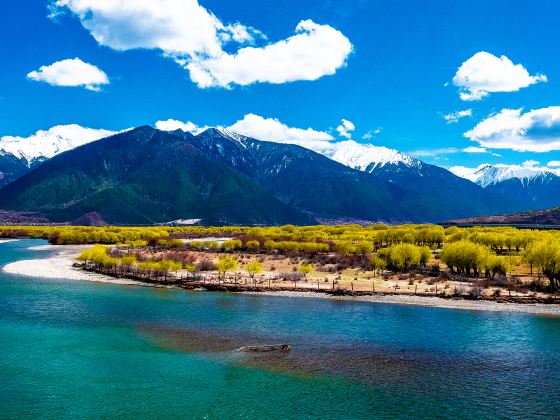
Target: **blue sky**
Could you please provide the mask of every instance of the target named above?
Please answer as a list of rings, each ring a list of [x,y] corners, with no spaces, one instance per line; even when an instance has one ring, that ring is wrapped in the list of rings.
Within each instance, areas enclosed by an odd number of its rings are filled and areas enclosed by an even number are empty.
[[[279,83],[236,83],[251,77],[237,71],[228,86],[200,86],[178,60],[195,61],[184,51],[179,59],[160,47],[167,41],[144,39],[142,33],[105,21],[109,42],[94,38],[97,28],[86,28],[83,23],[94,11],[80,17],[80,9],[88,0],[59,0],[57,9],[50,1],[35,0],[12,3],[0,17],[0,47],[4,63],[0,68],[0,135],[28,136],[39,130],[62,124],[77,124],[88,127],[117,130],[167,119],[192,122],[200,126],[213,125],[231,126],[249,114],[276,119],[285,125],[329,134],[336,141],[350,137],[359,142],[369,142],[416,154],[425,161],[448,167],[456,165],[473,166],[483,163],[519,164],[530,159],[545,163],[560,159],[559,131],[558,95],[560,91],[560,57],[558,51],[560,6],[557,1],[372,1],[365,0],[293,1],[236,1],[200,0],[198,6],[211,13],[224,25],[239,23],[252,32],[256,49],[289,38],[302,20],[339,32],[332,44],[333,51],[316,52],[313,45],[298,52],[320,68],[341,53],[345,64],[334,64],[335,72],[310,80],[298,80]],[[530,82],[511,80],[508,86],[492,91],[479,100],[462,101],[454,77],[463,63],[481,51],[506,58],[527,71]],[[44,66],[76,57],[105,73],[107,82],[88,90],[87,86],[70,87],[50,84],[28,75]],[[336,130],[344,118],[356,127],[344,138]],[[471,115],[449,124],[443,116],[470,109]],[[220,48],[230,55],[249,44],[226,42]],[[165,0],[170,7],[182,8],[186,0]],[[345,55],[344,38],[352,44],[352,52]],[[476,142],[463,135],[483,123],[471,136]],[[469,146],[479,148],[475,154],[462,151]],[[129,5],[140,4],[146,1],[130,0]],[[109,4],[118,0],[97,0]],[[372,138],[361,138],[370,131]],[[180,37],[196,36],[186,32]],[[525,115],[533,109],[541,112]],[[131,22],[138,16],[131,12]],[[287,62],[288,74],[293,65]]]

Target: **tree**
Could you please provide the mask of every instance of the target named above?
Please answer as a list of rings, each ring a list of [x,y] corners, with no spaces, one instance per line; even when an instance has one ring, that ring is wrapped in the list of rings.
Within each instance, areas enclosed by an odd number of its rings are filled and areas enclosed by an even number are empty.
[[[255,276],[263,271],[263,267],[261,263],[259,261],[255,260],[250,262],[245,266],[245,269],[251,278],[253,282],[254,286],[256,283]]]
[[[228,271],[232,271],[236,270],[238,265],[237,260],[228,255],[223,255],[218,258],[216,265],[217,271],[218,269],[219,278],[224,279]]]
[[[124,266],[126,271],[130,271],[131,267],[136,265],[137,263],[137,259],[135,255],[129,254],[124,256],[123,256],[120,261],[121,265]]]
[[[486,258],[485,264],[485,269],[488,278],[491,275],[492,280],[494,280],[496,274],[505,275],[511,270],[511,265],[509,260],[510,259],[502,256],[491,255]]]
[[[432,252],[429,247],[425,246],[421,247],[420,248],[420,264],[425,267],[430,261],[432,257]]]
[[[251,241],[247,241],[246,244],[245,244],[248,249],[258,249],[260,246],[260,242],[255,240],[249,240]]]
[[[420,247],[411,244],[403,243],[396,245],[392,246],[389,250],[390,251],[389,258],[389,264],[393,267],[400,270],[403,269],[407,269],[410,267],[419,265],[421,258]]]
[[[303,274],[304,277],[307,281],[307,274],[308,274],[312,271],[313,267],[311,264],[305,263],[301,265],[298,270],[301,274]]]
[[[242,241],[237,239],[232,239],[234,240],[228,240],[223,242],[222,245],[222,249],[226,251],[232,251],[238,248],[242,248]]]
[[[187,271],[189,276],[192,276],[197,270],[197,268],[195,264],[191,262],[186,262],[183,268]]]
[[[560,243],[558,240],[542,239],[543,240],[536,241],[528,245],[525,253],[524,254],[524,260],[535,266],[549,279],[551,290],[555,293],[557,289],[557,285],[560,278]]]
[[[365,255],[370,254],[373,252],[374,248],[373,243],[369,241],[360,241],[355,247],[357,253],[361,255]]]
[[[460,241],[445,244],[440,256],[442,260],[452,271],[455,269],[460,273],[469,276],[472,268],[475,277],[478,276],[479,269],[483,267],[488,257],[492,255],[490,249],[486,246],[482,245],[466,240],[458,240]]]
[[[383,270],[385,269],[387,265],[386,261],[379,256],[379,255],[376,254],[371,257],[370,261],[371,267],[372,267],[374,272],[374,277],[376,274],[376,270],[378,271]]]
[[[342,256],[346,256],[352,254],[355,250],[355,248],[351,242],[347,241],[341,241],[336,243],[334,247],[334,251],[338,254]]]

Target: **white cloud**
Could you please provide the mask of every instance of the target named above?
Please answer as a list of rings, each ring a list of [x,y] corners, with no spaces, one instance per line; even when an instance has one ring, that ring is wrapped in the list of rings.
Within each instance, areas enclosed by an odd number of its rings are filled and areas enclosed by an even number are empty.
[[[234,85],[247,85],[258,82],[282,83],[300,80],[315,80],[326,75],[331,75],[344,66],[352,48],[350,41],[340,32],[328,25],[321,25],[309,20],[303,20],[297,25],[295,34],[287,39],[257,47],[243,47],[232,53],[224,50],[224,44],[234,42],[242,46],[267,38],[263,33],[253,28],[237,23],[226,25],[196,0],[75,0],[56,0],[51,15],[61,9],[68,10],[78,16],[83,26],[89,31],[99,44],[121,51],[140,48],[160,50],[189,71],[191,80],[200,87],[230,87]]]
[[[261,47],[248,47],[242,48],[234,54],[223,52],[217,56],[208,58],[196,58],[187,62],[185,68],[189,70],[191,79],[200,87],[229,87],[233,84],[248,85],[256,82],[277,84],[301,80],[312,81],[326,75],[332,75],[340,68],[344,66],[347,58],[352,50],[352,46],[350,42],[342,33],[327,25],[319,25],[310,20],[299,22],[296,28],[296,34],[287,39]]]
[[[552,106],[523,113],[521,109],[504,109],[482,121],[471,130],[463,134],[468,138],[476,142],[482,147],[497,149],[509,149],[522,152],[546,152],[554,150],[560,150],[560,106]]]
[[[342,119],[340,124],[336,129],[340,136],[349,139],[352,137],[352,133],[355,129],[355,125],[350,121],[346,119]]]
[[[261,116],[253,114],[246,114],[243,119],[226,128],[230,131],[260,140],[296,144],[315,150],[326,147],[333,138],[329,133],[315,130],[311,128],[306,129],[290,127],[275,118],[265,118]]]
[[[217,55],[221,50],[220,33],[225,27],[211,12],[199,5],[197,0],[160,0],[156,1],[144,0],[58,0],[53,4],[59,8],[68,10],[78,16],[82,24],[91,34],[99,44],[121,51],[133,49],[158,49],[170,54],[198,54]]]
[[[460,88],[460,98],[465,101],[479,100],[493,92],[514,92],[539,82],[547,82],[547,77],[543,74],[530,75],[528,71],[524,68],[522,64],[515,64],[507,57],[503,55],[499,58],[487,52],[478,52],[461,65],[453,79],[453,83]]]
[[[97,67],[91,64],[87,63],[76,57],[76,58],[59,61],[47,66],[41,66],[39,70],[30,72],[27,76],[31,80],[48,83],[53,86],[78,87],[83,87],[89,90],[95,91],[99,91],[102,85],[106,85],[110,83],[106,74]]]
[[[410,152],[410,155],[420,158],[423,157],[428,157],[437,158],[444,155],[453,154],[460,152],[461,150],[457,148],[453,147],[446,148],[431,149],[423,150],[418,150]]]
[[[225,31],[220,34],[220,38],[225,42],[232,41],[241,44],[254,44],[257,39],[267,39],[266,35],[260,31],[254,28],[245,26],[238,22],[225,26]]]
[[[485,148],[473,146],[470,146],[463,149],[463,152],[468,153],[488,153],[488,150]]]
[[[467,109],[465,110],[457,111],[443,116],[444,120],[449,124],[453,123],[457,123],[461,118],[470,117],[472,116],[472,109]]]
[[[40,130],[28,137],[10,136],[4,136],[0,138],[0,149],[26,160],[30,163],[35,159],[39,157],[45,157],[49,158],[63,152],[96,140],[115,134],[116,132],[102,129],[93,129],[74,124],[69,125],[58,125],[46,130]]]
[[[369,140],[378,135],[381,134],[382,130],[381,128],[376,128],[376,129],[366,132],[362,137],[362,139],[367,140]]]
[[[556,160],[552,160],[547,163],[547,166],[552,168],[556,168],[560,167],[560,161]]]
[[[157,129],[164,131],[174,131],[178,129],[183,130],[181,131],[189,132],[196,135],[210,127],[206,126],[199,126],[191,121],[184,122],[177,120],[173,119],[169,119],[164,121],[162,120],[156,122],[155,125]]]

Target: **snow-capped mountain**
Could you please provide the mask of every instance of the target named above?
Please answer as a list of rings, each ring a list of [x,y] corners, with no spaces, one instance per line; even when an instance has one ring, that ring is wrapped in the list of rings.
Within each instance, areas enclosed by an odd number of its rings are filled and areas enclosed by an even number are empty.
[[[465,214],[486,214],[494,212],[502,203],[491,203],[483,189],[477,185],[453,174],[445,169],[425,163],[415,158],[389,148],[370,145],[362,145],[353,141],[331,142],[320,142],[320,146],[313,147],[313,142],[298,145],[258,140],[234,133],[229,130],[211,128],[197,135],[178,130],[173,132],[213,156],[243,172],[266,180],[265,184],[281,191],[287,188],[286,183],[299,190],[307,183],[315,185],[317,190],[335,188],[341,181],[336,178],[326,180],[326,169],[340,171],[340,167],[347,167],[346,174],[361,172],[368,178],[390,184],[393,192],[407,208],[415,208],[417,213],[430,214],[430,220],[444,220],[441,215],[461,212]],[[286,173],[292,172],[295,163],[306,174],[286,182],[276,182]],[[324,166],[322,170],[317,169],[318,160]],[[320,179],[324,181],[318,187],[316,182]],[[470,197],[469,201],[463,202],[465,197]],[[310,199],[306,194],[304,200]],[[349,189],[345,194],[351,194]]]
[[[461,177],[468,179],[476,183],[484,188],[495,185],[507,180],[514,179],[520,180],[521,184],[526,185],[531,182],[538,182],[545,183],[559,176],[559,171],[557,170],[545,167],[539,167],[530,163],[519,165],[506,165],[502,164],[492,165],[489,164],[481,165],[476,168],[470,168],[458,166],[450,168],[450,171]]]
[[[560,175],[558,170],[545,167],[540,167],[535,163],[530,161],[520,165],[506,165],[502,164],[492,165],[481,165],[477,168],[455,167],[449,169],[456,174],[478,184],[494,197],[502,199],[507,198],[515,203],[517,211],[543,209],[560,205]]]
[[[58,154],[75,148],[88,143],[115,134],[108,130],[87,128],[75,124],[54,126],[48,130],[40,130],[28,137],[4,136],[0,138],[0,187],[8,183],[27,172],[32,168]]]
[[[11,155],[26,162],[29,167],[38,160],[45,160],[65,151],[75,148],[88,143],[114,134],[114,132],[108,130],[87,128],[75,124],[54,126],[48,130],[39,130],[35,134],[28,137],[4,136],[0,139],[0,154],[5,155]]]
[[[422,162],[417,159],[402,153],[396,150],[381,146],[376,146],[369,144],[360,144],[352,140],[349,140],[336,143],[332,143],[332,147],[319,151],[326,156],[336,161],[352,168],[371,173],[377,169],[389,165],[395,165],[402,164],[409,167],[416,167],[420,166]]]

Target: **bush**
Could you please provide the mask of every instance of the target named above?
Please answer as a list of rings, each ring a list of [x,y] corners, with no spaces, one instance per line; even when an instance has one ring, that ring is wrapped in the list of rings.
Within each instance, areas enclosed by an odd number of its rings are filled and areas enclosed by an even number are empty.
[[[197,271],[212,271],[216,270],[216,265],[211,260],[205,259],[197,263],[196,266]]]

